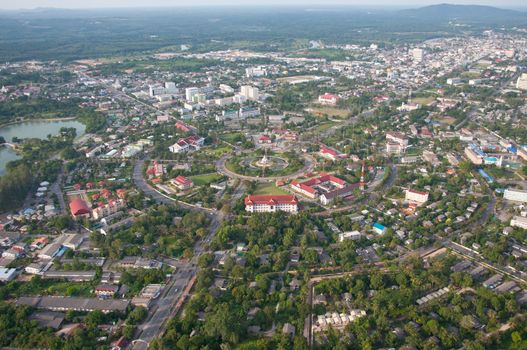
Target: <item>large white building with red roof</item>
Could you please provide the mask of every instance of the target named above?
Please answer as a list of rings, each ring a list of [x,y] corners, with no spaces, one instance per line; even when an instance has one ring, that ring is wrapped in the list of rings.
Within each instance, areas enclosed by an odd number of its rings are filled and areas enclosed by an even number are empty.
[[[324,94],[319,96],[318,101],[320,104],[329,105],[336,105],[340,98],[340,97],[334,94],[326,93]]]
[[[196,136],[190,136],[190,137],[179,139],[176,143],[169,147],[170,152],[175,153],[182,153],[199,150],[203,145],[204,143],[204,139],[200,137]]]
[[[273,212],[282,211],[290,213],[298,213],[298,201],[294,195],[250,195],[245,198],[245,211],[252,213],[266,213]]]

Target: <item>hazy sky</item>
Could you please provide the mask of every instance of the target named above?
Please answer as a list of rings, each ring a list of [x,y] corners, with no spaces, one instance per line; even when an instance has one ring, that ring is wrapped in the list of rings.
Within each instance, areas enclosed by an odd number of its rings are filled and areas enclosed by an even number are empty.
[[[0,9],[25,9],[39,7],[80,8],[106,8],[129,7],[156,7],[160,6],[164,7],[177,6],[236,5],[248,6],[251,5],[283,5],[281,6],[294,5],[306,6],[315,5],[358,5],[369,6],[373,5],[406,6],[416,6],[447,2],[451,3],[466,4],[494,5],[501,7],[527,7],[525,0],[454,0],[450,1],[446,0],[339,0],[215,0],[111,0],[0,0]]]

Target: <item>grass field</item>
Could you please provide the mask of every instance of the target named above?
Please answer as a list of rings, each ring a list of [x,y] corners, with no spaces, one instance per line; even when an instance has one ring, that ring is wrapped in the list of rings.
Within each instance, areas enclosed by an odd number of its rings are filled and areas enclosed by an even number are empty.
[[[324,131],[336,125],[336,123],[332,122],[327,122],[329,123],[324,123],[319,125],[313,129],[314,132],[319,133]]]
[[[242,133],[236,132],[232,132],[234,133],[228,133],[220,135],[220,139],[232,144],[234,144],[237,142],[245,139],[245,137]]]
[[[256,195],[283,195],[290,194],[286,191],[280,188],[275,186],[274,183],[267,183],[263,184],[259,184],[256,189],[254,193]]]
[[[316,106],[309,108],[310,112],[317,116],[325,116],[341,118],[347,118],[350,113],[351,112],[347,110],[334,107],[326,106]]]
[[[194,183],[197,186],[203,186],[208,185],[211,183],[219,181],[223,178],[223,175],[222,175],[218,173],[210,173],[212,174],[207,174],[192,176],[190,178]]]
[[[215,156],[219,157],[225,154],[231,153],[233,150],[231,147],[227,146],[222,146],[224,147],[220,147],[213,149],[209,150],[209,152]]]

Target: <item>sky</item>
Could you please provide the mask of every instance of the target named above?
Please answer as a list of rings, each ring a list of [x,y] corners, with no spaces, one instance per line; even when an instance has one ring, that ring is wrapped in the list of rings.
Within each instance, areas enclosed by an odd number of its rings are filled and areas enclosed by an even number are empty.
[[[475,4],[482,5],[488,5],[500,7],[527,7],[525,0],[426,0],[189,0],[78,0],[0,0],[0,9],[16,10],[17,9],[29,9],[41,7],[70,8],[108,8],[131,7],[161,7],[190,6],[220,6],[224,5],[229,6],[246,6],[263,5],[274,6],[278,5],[283,6],[301,6],[334,5],[388,6],[392,7],[396,6],[415,7],[439,3]]]

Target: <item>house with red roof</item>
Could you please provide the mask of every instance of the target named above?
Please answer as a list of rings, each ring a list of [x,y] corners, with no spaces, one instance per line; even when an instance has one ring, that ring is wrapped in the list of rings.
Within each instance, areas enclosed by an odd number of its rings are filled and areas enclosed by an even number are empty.
[[[150,178],[154,177],[158,177],[162,176],[165,172],[165,167],[161,164],[154,161],[153,165],[149,166],[147,169],[146,173],[149,177]]]
[[[192,180],[186,177],[180,175],[175,178],[171,180],[170,179],[171,184],[178,188],[180,190],[187,190],[193,187],[193,185],[194,185]]]
[[[259,137],[258,142],[261,144],[271,144],[272,142],[272,138],[270,136],[266,135],[263,135]]]
[[[347,158],[347,155],[341,153],[333,149],[323,145],[321,145],[320,148],[319,152],[320,156],[321,156],[332,161],[334,161]]]
[[[123,336],[122,335],[119,339],[111,343],[111,345],[110,349],[113,350],[124,350],[128,347],[129,343],[129,341]]]
[[[193,132],[194,132],[197,130],[196,128],[181,121],[177,121],[175,127],[176,125],[176,129],[180,130],[186,133]]]
[[[252,213],[273,212],[282,211],[290,213],[298,213],[298,201],[294,195],[249,195],[244,199],[245,207],[245,211]]]

